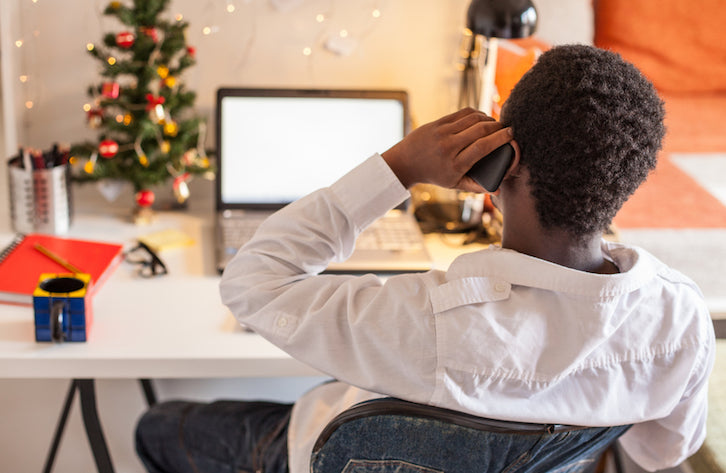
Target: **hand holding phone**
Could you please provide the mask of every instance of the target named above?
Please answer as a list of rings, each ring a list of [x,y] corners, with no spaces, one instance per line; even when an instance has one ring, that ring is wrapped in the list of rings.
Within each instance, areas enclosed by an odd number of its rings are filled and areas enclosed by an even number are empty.
[[[498,188],[502,181],[515,156],[515,151],[513,147],[510,143],[506,143],[480,159],[466,174],[479,184],[488,192],[495,192]]]

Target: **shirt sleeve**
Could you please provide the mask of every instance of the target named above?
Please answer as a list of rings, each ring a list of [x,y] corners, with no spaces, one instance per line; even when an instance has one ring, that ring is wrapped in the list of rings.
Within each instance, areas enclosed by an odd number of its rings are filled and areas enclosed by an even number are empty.
[[[706,438],[706,426],[708,410],[708,380],[715,361],[715,339],[708,310],[701,311],[707,341],[701,347],[697,361],[693,367],[687,387],[680,401],[667,417],[637,424],[630,428],[619,440],[623,449],[635,462],[648,471],[661,470],[679,465],[698,450]]]
[[[379,155],[374,155],[331,186],[307,196],[280,210],[265,221],[251,241],[242,248],[225,269],[220,286],[222,300],[238,320],[297,359],[333,377],[368,390],[427,402],[435,371],[435,334],[429,298],[423,295],[435,276],[431,273],[391,276],[384,283],[374,274],[360,276],[319,274],[331,260],[343,260],[352,252],[357,235],[377,218],[410,195]]]

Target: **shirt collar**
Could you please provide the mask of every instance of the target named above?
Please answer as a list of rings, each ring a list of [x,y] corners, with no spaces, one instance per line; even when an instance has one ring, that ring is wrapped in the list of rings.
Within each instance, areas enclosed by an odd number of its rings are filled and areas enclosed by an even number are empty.
[[[639,289],[655,277],[658,270],[658,262],[646,252],[640,249],[602,240],[602,248],[605,255],[613,260],[621,272],[617,274],[608,275],[589,273],[569,268],[511,250],[494,247],[461,256],[452,263],[447,273],[447,280],[451,281],[463,278],[480,277],[487,277],[505,281],[514,286],[524,286],[600,299],[607,299]]]

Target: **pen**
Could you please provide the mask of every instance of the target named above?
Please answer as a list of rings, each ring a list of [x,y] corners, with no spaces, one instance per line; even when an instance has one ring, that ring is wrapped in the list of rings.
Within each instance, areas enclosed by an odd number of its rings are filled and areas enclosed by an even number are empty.
[[[68,270],[74,273],[84,273],[82,271],[67,261],[38,243],[34,244],[34,248],[49,258],[62,266]]]

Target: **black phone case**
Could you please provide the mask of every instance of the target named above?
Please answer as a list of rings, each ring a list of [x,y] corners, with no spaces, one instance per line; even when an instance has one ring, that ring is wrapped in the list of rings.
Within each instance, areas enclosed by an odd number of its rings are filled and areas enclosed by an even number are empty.
[[[472,167],[466,174],[478,183],[489,192],[495,192],[498,188],[507,170],[511,164],[515,154],[514,149],[511,144],[506,143],[485,156],[476,163]]]

